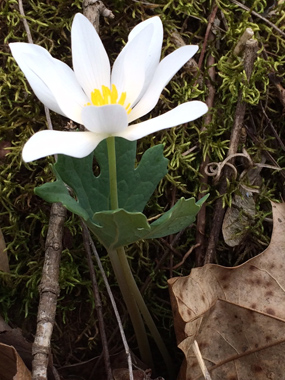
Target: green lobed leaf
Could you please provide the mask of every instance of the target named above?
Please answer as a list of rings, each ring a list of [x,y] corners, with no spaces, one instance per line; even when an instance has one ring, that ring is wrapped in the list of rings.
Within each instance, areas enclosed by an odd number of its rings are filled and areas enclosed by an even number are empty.
[[[93,162],[94,154],[92,153],[85,158],[74,158],[69,156],[61,155],[58,156],[58,160],[54,167],[57,178],[61,178],[63,182],[67,184],[74,192],[79,204],[88,214],[90,219],[92,219],[93,215],[96,211],[109,210],[109,184],[108,167],[101,170],[99,175],[96,177],[93,171]]]
[[[167,169],[168,161],[163,155],[163,144],[152,147],[145,151],[137,167],[135,169],[136,157],[136,141],[132,142],[121,138],[116,138],[117,183],[119,207],[131,212],[142,212],[145,206],[155,189],[160,180],[167,174]],[[102,171],[107,172],[106,162],[108,164],[107,145],[106,141],[102,141],[95,151],[95,156]]]
[[[36,194],[40,196],[48,202],[62,202],[67,209],[81,216],[85,215],[84,219],[92,219],[93,215],[97,212],[110,210],[109,189],[109,173],[107,147],[105,139],[99,145],[95,151],[88,156],[81,159],[63,155],[58,155],[58,161],[54,164],[53,168],[57,181],[47,184],[35,189]],[[139,165],[135,168],[136,154],[136,142],[131,142],[121,138],[116,138],[117,181],[118,185],[118,191],[119,207],[131,212],[141,212],[144,208],[159,182],[167,172],[167,166],[168,160],[163,157],[163,145],[155,146],[147,150],[142,157]],[[100,174],[96,177],[93,172],[93,162],[94,154],[100,168]],[[67,191],[63,183],[64,183],[73,190],[75,197],[69,196]]]
[[[39,187],[35,188],[35,193],[39,196],[46,201],[50,203],[55,203],[59,202],[70,211],[80,216],[87,221],[89,218],[87,211],[79,205],[79,204],[75,199],[71,197],[67,188],[63,181],[59,178],[54,182],[46,183]]]
[[[147,237],[148,238],[157,238],[165,236],[176,233],[180,231],[190,225],[195,221],[196,216],[200,209],[202,205],[208,197],[207,195],[200,199],[197,203],[194,198],[187,199],[183,198],[179,199],[178,201],[172,208],[151,224],[151,230]]]
[[[155,146],[147,150],[142,157],[139,165],[135,168],[136,152],[136,142],[130,142],[120,138],[116,138],[117,177],[118,185],[119,209],[110,211],[109,202],[109,172],[106,140],[97,147],[94,154],[100,167],[100,174],[96,177],[93,172],[93,153],[83,159],[78,159],[63,155],[59,155],[57,163],[53,166],[57,181],[43,185],[35,190],[36,194],[49,202],[60,202],[69,210],[84,218],[91,229],[106,248],[116,248],[120,246],[127,245],[141,239],[152,239],[175,233],[185,228],[194,222],[196,216],[207,196],[196,203],[194,198],[188,199],[181,198],[174,207],[150,225],[142,211],[158,183],[167,172],[167,164],[168,160],[163,157],[163,145]],[[69,193],[66,184],[73,190],[74,197]]]
[[[150,225],[149,224],[144,214],[140,213],[132,213],[123,209],[119,209],[112,211],[106,211],[95,213],[93,220],[88,223],[89,227],[107,249],[112,248],[116,248],[133,243],[138,240],[143,239],[149,239],[161,237],[176,233],[181,230],[192,224],[203,203],[209,197],[207,195],[196,203],[194,198],[187,199],[181,198],[172,209],[167,212],[161,217]]]
[[[108,211],[95,213],[94,218],[93,217],[94,223],[88,222],[88,226],[106,248],[117,248],[121,246],[129,244],[141,239],[145,236],[146,232],[150,230],[150,227],[144,214],[140,213],[132,213],[122,209],[118,209],[113,211]]]

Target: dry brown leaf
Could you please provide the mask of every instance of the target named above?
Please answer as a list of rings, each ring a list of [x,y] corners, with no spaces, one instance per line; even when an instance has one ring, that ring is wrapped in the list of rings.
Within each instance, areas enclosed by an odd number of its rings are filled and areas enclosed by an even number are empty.
[[[188,277],[172,278],[169,283],[178,346],[184,353],[186,358],[180,372],[179,380],[204,379],[191,347],[194,340],[198,342],[203,358],[213,380],[252,380],[285,379],[285,266],[285,203],[279,204],[272,203],[274,226],[270,244],[265,251],[238,267],[228,268],[212,264],[193,269]]]
[[[240,176],[239,194],[235,194],[233,198],[231,207],[228,207],[224,217],[222,229],[223,236],[226,244],[232,247],[239,245],[248,232],[247,226],[249,226],[253,223],[256,210],[254,193],[256,189],[252,192],[250,187],[256,186],[260,187],[262,182],[260,174],[262,167],[257,166],[249,169],[243,176]],[[261,164],[265,163],[265,159],[262,159]],[[246,179],[245,183],[242,182]]]
[[[232,247],[239,245],[247,233],[247,229],[245,227],[251,224],[254,219],[256,206],[255,205],[255,201],[253,197],[253,193],[247,191],[243,189],[240,189],[241,195],[235,195],[232,203],[232,207],[228,207],[224,217],[222,228],[223,236],[226,244]]]
[[[0,380],[31,380],[31,373],[27,368],[18,354],[14,347],[10,346],[0,343]]]

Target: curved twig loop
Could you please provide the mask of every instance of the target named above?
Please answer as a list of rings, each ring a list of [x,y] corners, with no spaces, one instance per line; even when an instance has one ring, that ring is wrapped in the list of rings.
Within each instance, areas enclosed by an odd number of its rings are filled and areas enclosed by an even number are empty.
[[[229,161],[236,157],[242,157],[248,160],[250,166],[252,166],[253,162],[249,155],[245,149],[243,149],[243,153],[238,153],[230,155],[225,159],[221,162],[212,162],[206,165],[205,170],[204,170],[206,175],[213,177],[215,177],[214,180],[216,183],[220,179],[224,166],[228,166],[229,167],[233,170],[234,174],[234,179],[236,179],[238,174],[237,171],[236,167],[231,163]]]

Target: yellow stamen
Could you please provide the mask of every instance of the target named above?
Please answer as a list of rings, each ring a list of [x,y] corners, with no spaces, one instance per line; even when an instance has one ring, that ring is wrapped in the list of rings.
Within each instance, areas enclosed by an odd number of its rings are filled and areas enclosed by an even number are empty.
[[[116,104],[117,99],[118,97],[118,93],[115,85],[113,84],[112,83],[111,99],[111,104]],[[124,105],[119,102],[117,103],[122,105]],[[122,98],[122,95],[121,96]]]
[[[133,109],[131,108],[130,107],[130,102],[125,108],[127,112],[128,115],[131,111]],[[129,111],[128,109],[129,107]]]
[[[103,85],[101,91],[98,89],[94,89],[94,90],[91,94],[91,101],[93,105],[97,106],[101,106],[111,104],[118,104],[125,107],[127,114],[131,113],[132,108],[130,107],[130,103],[126,106],[125,106],[126,96],[127,98],[126,92],[121,93],[119,100],[118,99],[118,92],[115,85],[113,83],[112,85],[112,89],[109,88]],[[91,105],[90,101],[88,103],[84,105],[87,106]]]
[[[123,92],[121,95],[120,100],[119,98],[118,104],[122,105],[123,106],[125,102],[126,98],[126,92]]]
[[[91,100],[94,105],[99,106],[106,104],[104,103],[104,99],[101,94],[101,92],[97,89],[95,89],[91,94]]]

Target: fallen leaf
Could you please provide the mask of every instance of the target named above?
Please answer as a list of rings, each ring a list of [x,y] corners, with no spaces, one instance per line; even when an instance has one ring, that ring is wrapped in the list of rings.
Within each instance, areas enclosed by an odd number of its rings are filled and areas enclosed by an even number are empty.
[[[17,354],[21,359],[26,367],[31,371],[32,369],[32,362],[33,358],[32,351],[32,343],[26,340],[23,335],[21,330],[18,328],[12,328],[6,324],[2,317],[0,315],[0,345],[6,346],[10,346],[14,349]],[[55,380],[56,378],[54,374],[52,355],[50,355],[49,360],[47,372],[49,380]],[[6,378],[2,378],[3,372],[0,364],[0,380],[6,380]],[[26,380],[26,378],[14,378],[14,380]],[[1,349],[0,352],[0,363],[2,359]],[[12,377],[9,379],[13,379]]]
[[[247,174],[243,176],[243,180],[241,180],[239,187],[239,194],[235,194],[233,198],[231,207],[228,207],[223,220],[222,231],[224,239],[226,244],[232,247],[239,245],[248,232],[248,227],[254,222],[254,218],[256,211],[254,192],[249,188],[252,186],[261,186],[262,178],[261,180],[260,172],[262,168],[257,166],[248,170]],[[248,180],[243,184],[244,179]],[[246,182],[248,186],[245,186]]]
[[[212,264],[193,269],[188,277],[173,278],[169,280],[169,286],[174,316],[174,322],[178,346],[184,353],[185,357],[179,376],[180,380],[204,379],[192,349],[193,340],[197,340],[203,358],[207,368],[213,380],[241,380],[256,379],[260,380],[277,379],[284,379],[285,367],[284,353],[285,349],[285,277],[284,273],[285,265],[285,203],[279,204],[272,203],[273,213],[273,230],[270,244],[265,251],[238,267],[228,268]]]
[[[252,224],[255,214],[255,201],[253,197],[253,193],[240,189],[242,195],[235,195],[232,202],[232,206],[227,208],[223,222],[222,229],[223,236],[226,244],[232,247],[239,245],[248,231],[246,227]]]
[[[14,347],[10,346],[0,343],[0,380],[30,380],[32,379],[30,371],[27,368],[18,354]]]
[[[12,329],[1,319],[0,342],[1,345],[12,346],[17,352],[21,357],[27,367],[30,369],[32,368],[32,343],[29,342],[24,338],[20,329],[16,328]],[[1,375],[0,378],[2,380]]]

